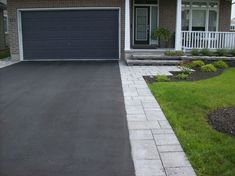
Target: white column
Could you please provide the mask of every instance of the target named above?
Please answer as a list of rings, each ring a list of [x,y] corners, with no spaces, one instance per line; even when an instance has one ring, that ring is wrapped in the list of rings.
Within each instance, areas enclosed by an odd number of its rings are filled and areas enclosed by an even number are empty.
[[[176,21],[176,29],[175,44],[175,50],[182,50],[182,38],[181,34],[182,24],[182,0],[177,0],[177,6]]]
[[[125,50],[130,50],[130,0],[125,0]]]

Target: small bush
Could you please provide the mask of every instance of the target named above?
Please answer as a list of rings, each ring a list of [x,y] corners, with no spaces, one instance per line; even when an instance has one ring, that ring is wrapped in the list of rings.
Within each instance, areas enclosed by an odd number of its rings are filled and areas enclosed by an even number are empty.
[[[191,68],[196,68],[204,66],[206,64],[201,60],[194,60],[196,61],[192,61],[192,63],[190,65]]]
[[[170,80],[170,78],[168,76],[164,75],[158,75],[160,76],[156,76],[155,78],[157,82],[169,82]]]
[[[212,52],[208,49],[202,49],[200,52],[201,55],[206,56],[211,56],[212,54]]]
[[[216,72],[217,70],[217,69],[214,65],[210,64],[208,64],[203,66],[202,65],[201,70],[204,72]]]
[[[163,54],[165,54],[165,56],[184,56],[185,55],[183,51],[167,51]]]
[[[226,56],[227,54],[227,50],[223,49],[219,49],[216,51],[216,55],[219,56]]]
[[[199,50],[198,49],[195,49],[191,50],[191,55],[194,56],[199,56],[200,54]]]
[[[229,53],[234,57],[235,57],[235,49],[232,49],[232,51],[231,49]]]
[[[185,80],[188,79],[189,75],[190,74],[183,73],[181,73],[176,76],[176,77],[181,80]]]
[[[191,68],[186,66],[187,67],[184,66],[182,67],[181,68],[182,73],[190,75],[192,72]]]
[[[225,68],[223,69],[228,68],[227,62],[226,64],[225,62],[221,60],[219,61],[213,62],[212,64],[217,68]]]

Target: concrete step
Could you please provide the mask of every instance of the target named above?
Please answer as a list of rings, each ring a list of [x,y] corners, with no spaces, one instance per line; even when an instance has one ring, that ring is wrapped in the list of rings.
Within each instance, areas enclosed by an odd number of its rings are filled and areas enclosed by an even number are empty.
[[[172,56],[156,55],[130,55],[132,56],[128,59],[135,60],[181,60],[181,57],[176,56]]]
[[[165,65],[171,66],[169,65],[174,65],[174,66],[179,64],[182,61],[180,60],[141,60],[127,59],[126,61],[127,65],[132,66],[136,65],[143,66],[149,65],[164,66],[164,65],[167,66]]]

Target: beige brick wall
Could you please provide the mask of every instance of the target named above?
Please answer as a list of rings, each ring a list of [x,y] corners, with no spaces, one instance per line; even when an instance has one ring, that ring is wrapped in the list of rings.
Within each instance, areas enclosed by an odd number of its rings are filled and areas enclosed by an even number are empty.
[[[125,3],[125,0],[9,0],[8,3],[9,28],[9,30],[10,35],[9,39],[12,57],[15,59],[19,59],[19,51],[17,21],[17,9],[28,8],[54,8],[73,7],[120,7],[121,9],[121,45],[122,57],[124,53],[124,27],[125,23],[124,19],[125,11],[124,7]]]
[[[4,25],[3,18],[3,10],[0,9],[0,50],[6,49],[5,48],[5,35],[4,28],[3,23]]]
[[[219,31],[230,31],[231,15],[231,1],[225,0],[220,0],[219,18]]]

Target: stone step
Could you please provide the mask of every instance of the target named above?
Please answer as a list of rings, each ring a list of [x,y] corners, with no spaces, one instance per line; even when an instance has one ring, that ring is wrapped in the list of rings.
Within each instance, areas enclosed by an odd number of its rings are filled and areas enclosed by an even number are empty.
[[[181,57],[177,56],[171,56],[155,55],[130,55],[132,56],[128,59],[135,60],[181,60]]]
[[[126,61],[127,65],[132,66],[137,65],[142,66],[151,65],[162,66],[169,65],[167,66],[174,65],[174,66],[180,64],[181,61],[179,60],[139,60],[127,59]]]

